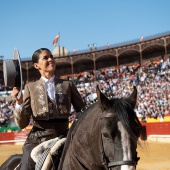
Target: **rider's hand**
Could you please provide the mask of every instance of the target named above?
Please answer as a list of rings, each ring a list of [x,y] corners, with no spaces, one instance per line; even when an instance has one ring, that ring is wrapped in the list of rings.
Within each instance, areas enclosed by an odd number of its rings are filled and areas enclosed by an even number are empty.
[[[21,95],[21,96],[18,100],[17,96],[19,92],[19,89],[16,87],[14,87],[11,93],[11,95],[16,101],[18,105],[19,103],[19,105],[23,103],[23,95]]]

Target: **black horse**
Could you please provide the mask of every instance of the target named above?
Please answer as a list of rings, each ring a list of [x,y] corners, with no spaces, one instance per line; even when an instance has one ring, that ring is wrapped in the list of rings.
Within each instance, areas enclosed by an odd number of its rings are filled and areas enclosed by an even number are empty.
[[[54,168],[60,170],[106,170],[110,169],[115,170],[134,170],[136,167],[138,159],[136,150],[139,136],[142,134],[142,127],[134,111],[135,106],[137,97],[137,90],[135,86],[133,93],[127,98],[113,98],[109,100],[100,90],[98,85],[96,89],[97,95],[97,100],[99,101],[92,105],[83,112],[78,115],[78,119],[75,120],[69,131],[60,162],[59,167]]]

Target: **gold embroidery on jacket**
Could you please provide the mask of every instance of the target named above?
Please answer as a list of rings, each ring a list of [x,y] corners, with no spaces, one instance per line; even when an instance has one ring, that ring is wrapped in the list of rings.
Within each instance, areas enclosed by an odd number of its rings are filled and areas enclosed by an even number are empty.
[[[44,105],[45,103],[44,99],[44,95],[42,93],[41,95],[40,93],[39,98],[38,100],[41,105]]]
[[[64,97],[62,93],[62,84],[60,83],[58,83],[56,87],[57,89],[59,100],[58,98],[59,103],[63,103]]]
[[[45,108],[47,107],[42,106],[44,107],[38,109],[38,113],[36,114],[41,115],[48,110]]]
[[[58,98],[59,96],[59,102],[62,103],[63,103],[64,97],[62,94],[59,94]]]
[[[59,95],[61,93],[62,95],[62,84],[60,83],[58,83],[56,87],[58,92]]]
[[[37,114],[39,115],[43,115],[47,110],[48,109],[44,106],[45,104],[45,98],[44,93],[44,89],[42,85],[37,85],[39,86],[36,86],[38,94],[38,101],[40,104],[41,106],[42,104],[42,108],[39,108]]]
[[[60,109],[60,113],[63,114],[67,114],[68,111],[67,110],[65,105],[61,105],[60,103],[59,107]]]
[[[67,114],[68,112],[67,107],[66,106],[62,104],[64,100],[64,95],[62,93],[62,84],[60,83],[58,83],[56,87],[57,88],[58,96],[59,108],[60,114]]]

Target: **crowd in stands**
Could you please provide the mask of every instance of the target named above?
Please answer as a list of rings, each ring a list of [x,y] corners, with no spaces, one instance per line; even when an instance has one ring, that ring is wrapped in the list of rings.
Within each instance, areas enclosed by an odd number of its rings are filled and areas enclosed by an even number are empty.
[[[74,78],[74,80],[79,90],[86,105],[92,104],[96,99],[95,89],[97,84],[99,84],[102,91],[107,97],[126,97],[130,95],[133,90],[133,86],[137,86],[138,94],[137,104],[135,110],[137,116],[141,118],[143,122],[146,122],[148,117],[157,119],[159,117],[162,122],[164,117],[164,116],[170,113],[170,84],[169,86],[170,78],[170,59],[164,61],[162,59],[153,64],[149,61],[146,62],[144,66],[135,66],[137,65],[127,66],[125,65],[120,67],[118,71],[116,68],[110,68],[99,70],[95,72],[86,72],[78,77]]]
[[[11,99],[12,100],[6,100],[5,98],[1,98],[0,103],[0,127],[4,127],[8,125],[9,121],[13,116],[13,111],[15,107],[15,101]]]
[[[97,100],[96,92],[96,85],[99,84],[101,91],[109,98],[122,97],[126,97],[130,95],[133,90],[133,86],[137,86],[138,93],[137,104],[135,110],[137,116],[141,118],[143,122],[147,122],[147,117],[157,119],[158,117],[163,121],[164,116],[170,113],[170,80],[170,58],[165,61],[162,59],[154,63],[148,60],[142,66],[138,65],[132,65],[130,66],[126,65],[120,66],[119,70],[115,67],[102,69],[95,71],[86,71],[81,73],[77,76],[75,76],[73,80],[77,87],[83,99],[87,106],[91,105],[93,103]],[[13,115],[13,110],[15,106],[15,101],[12,100],[6,101],[5,98],[0,102],[0,126],[8,125],[8,121]],[[75,114],[71,114],[74,115],[70,118],[70,122]],[[67,79],[71,79],[71,76],[68,76]],[[74,113],[74,108],[72,108],[72,113]]]

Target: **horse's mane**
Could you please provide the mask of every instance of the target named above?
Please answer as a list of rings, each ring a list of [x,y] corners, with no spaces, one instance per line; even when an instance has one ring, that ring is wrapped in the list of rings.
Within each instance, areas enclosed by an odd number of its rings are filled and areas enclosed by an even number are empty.
[[[126,98],[114,98],[110,100],[113,105],[112,104],[112,108],[117,115],[118,118],[122,123],[129,134],[132,138],[132,139],[137,140],[137,136],[135,135],[135,131],[132,131],[132,127],[133,125],[136,126],[136,128],[142,132],[142,126],[137,116],[136,115],[136,114],[133,107],[132,108],[132,104],[131,101]],[[137,123],[136,124],[136,125],[133,124],[133,122]],[[134,121],[130,121],[133,120],[134,120]]]

